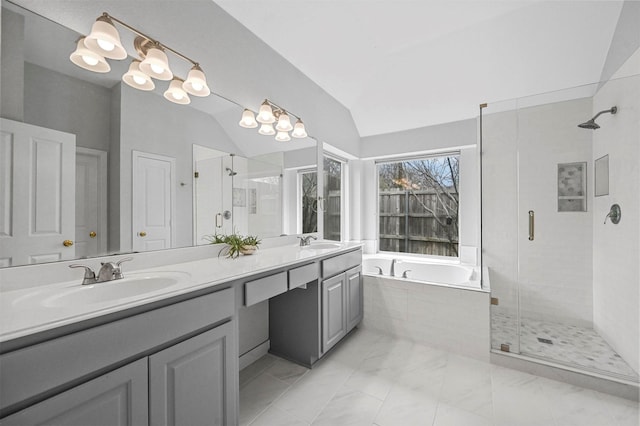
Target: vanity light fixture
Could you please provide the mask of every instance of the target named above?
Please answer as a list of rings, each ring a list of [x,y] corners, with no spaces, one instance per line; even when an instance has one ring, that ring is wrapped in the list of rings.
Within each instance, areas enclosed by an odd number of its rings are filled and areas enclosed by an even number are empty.
[[[85,38],[83,37],[78,40],[76,49],[70,56],[70,60],[79,67],[95,72],[102,73],[106,73],[110,71],[110,66],[106,61],[104,57],[88,49],[85,45]]]
[[[262,124],[258,132],[258,133],[262,135],[271,136],[276,134],[276,132],[272,125],[273,124],[266,123]]]
[[[128,72],[123,75],[123,81],[130,86],[140,90],[149,91],[154,89],[155,85],[151,77],[150,77],[139,69],[140,61],[134,59],[131,64],[129,68]]]
[[[240,126],[244,128],[255,128],[259,125],[258,124],[255,118],[254,113],[250,110],[245,108],[243,112],[242,117],[239,123]]]
[[[164,93],[164,97],[168,100],[175,103],[183,105],[189,104],[191,101],[187,93],[183,88],[183,81],[175,76],[171,82],[169,87]]]
[[[258,133],[262,135],[275,135],[276,140],[282,142],[290,141],[291,137],[296,138],[304,138],[308,136],[305,126],[300,117],[293,114],[267,99],[265,99],[261,105],[256,116],[250,109],[245,108],[242,115],[239,125],[245,128],[254,128],[261,124]],[[296,123],[292,127],[290,115],[297,119]]]
[[[179,104],[186,104],[190,103],[189,95],[204,97],[209,96],[211,91],[207,84],[206,77],[198,63],[183,54],[148,36],[122,21],[104,12],[93,25],[90,34],[78,40],[76,50],[71,54],[70,58],[73,63],[85,69],[96,72],[105,73],[110,71],[110,67],[105,58],[120,60],[127,58],[127,52],[121,43],[118,31],[114,23],[118,24],[135,34],[134,47],[140,58],[134,60],[122,78],[125,83],[134,88],[147,91],[155,89],[155,85],[151,78],[159,80],[170,81],[169,87],[164,94],[166,99]],[[185,80],[175,76],[169,66],[167,51],[191,64],[191,68]]]

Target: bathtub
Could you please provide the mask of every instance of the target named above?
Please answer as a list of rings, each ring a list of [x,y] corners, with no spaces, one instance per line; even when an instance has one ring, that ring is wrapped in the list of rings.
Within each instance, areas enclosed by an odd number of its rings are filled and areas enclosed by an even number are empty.
[[[364,255],[363,260],[363,276],[364,314],[362,326],[376,331],[485,361],[489,362],[490,332],[489,310],[490,294],[488,288],[488,273],[485,273],[484,287],[480,283],[479,268],[474,266],[428,261],[417,258],[385,255]],[[393,258],[398,259],[394,265],[395,277],[389,276]],[[379,267],[384,274],[379,275]]]
[[[481,284],[479,268],[474,266],[437,262],[407,257],[403,258],[376,255],[363,257],[363,275],[382,277],[398,280],[402,280],[422,284],[457,287],[473,289],[481,289]],[[394,266],[395,273],[394,277],[390,275],[391,267],[393,259],[397,259]]]

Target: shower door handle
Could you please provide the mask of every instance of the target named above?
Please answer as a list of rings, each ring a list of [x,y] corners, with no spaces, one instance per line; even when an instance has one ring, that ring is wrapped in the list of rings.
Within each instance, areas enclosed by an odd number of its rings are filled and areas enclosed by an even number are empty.
[[[533,209],[528,212],[529,219],[528,217],[528,233],[529,233],[528,237],[529,241],[533,241],[534,239],[534,229],[535,215]]]

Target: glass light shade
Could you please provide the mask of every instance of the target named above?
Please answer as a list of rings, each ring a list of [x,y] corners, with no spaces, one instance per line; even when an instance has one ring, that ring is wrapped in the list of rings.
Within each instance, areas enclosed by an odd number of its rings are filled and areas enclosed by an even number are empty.
[[[284,131],[278,131],[277,136],[276,134],[275,140],[281,142],[286,142],[291,140],[290,136],[289,136],[288,132]]]
[[[145,59],[141,63],[139,67],[141,71],[151,77],[161,80],[166,80],[164,81],[172,80],[173,74],[169,68],[167,55],[160,49],[156,47],[151,47],[146,53]]]
[[[170,84],[169,88],[164,92],[164,97],[168,100],[175,103],[183,105],[189,104],[191,102],[189,97],[187,93],[183,90],[182,85],[183,81],[179,79],[173,79]]]
[[[196,64],[189,72],[187,78],[183,84],[183,88],[186,92],[195,96],[204,97],[209,96],[211,92],[207,84],[205,75],[201,68]]]
[[[240,119],[239,125],[244,128],[256,128],[258,125],[257,121],[255,120],[254,113],[248,109],[244,109],[241,120]]]
[[[80,67],[95,72],[102,73],[106,73],[110,71],[110,66],[102,56],[88,49],[84,43],[84,37],[77,41],[77,48],[70,56],[70,60],[75,64]]]
[[[275,118],[271,107],[267,101],[265,100],[261,106],[259,110],[258,115],[256,118],[257,121],[263,124],[270,124],[275,122]]]
[[[128,72],[124,74],[122,78],[124,82],[130,86],[140,90],[147,91],[153,90],[155,87],[153,80],[139,69],[140,61],[136,60],[133,60],[129,68]]]
[[[278,122],[275,129],[281,132],[287,132],[292,130],[293,128],[291,124],[290,119],[288,115],[286,112],[282,112],[279,116],[278,118]]]
[[[304,138],[308,136],[303,122],[299,119],[298,119],[293,128],[293,132],[291,134],[292,137],[297,138]]]
[[[264,135],[270,136],[276,134],[276,132],[272,125],[269,123],[263,123],[260,128],[258,132],[259,134]]]
[[[120,40],[119,34],[112,21],[107,16],[100,16],[93,25],[90,34],[85,38],[84,43],[87,48],[96,53],[106,58],[121,60],[127,58],[127,53]]]

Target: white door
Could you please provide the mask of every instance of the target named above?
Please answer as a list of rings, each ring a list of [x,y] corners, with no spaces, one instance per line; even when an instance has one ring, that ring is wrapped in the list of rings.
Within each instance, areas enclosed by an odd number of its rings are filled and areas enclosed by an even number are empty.
[[[172,247],[175,238],[172,223],[175,212],[175,187],[174,183],[175,169],[175,158],[146,153],[133,150],[133,184],[132,197],[133,251],[141,251],[158,250]]]
[[[14,121],[2,118],[0,122],[0,266],[10,266],[55,261],[75,258],[74,242],[75,224],[75,135]]]
[[[75,223],[76,249],[76,256],[80,258],[97,256],[107,252],[107,227],[106,223],[107,211],[107,152],[98,150],[78,147],[76,151],[76,219]]]

